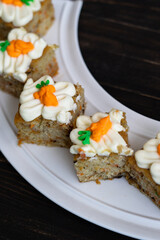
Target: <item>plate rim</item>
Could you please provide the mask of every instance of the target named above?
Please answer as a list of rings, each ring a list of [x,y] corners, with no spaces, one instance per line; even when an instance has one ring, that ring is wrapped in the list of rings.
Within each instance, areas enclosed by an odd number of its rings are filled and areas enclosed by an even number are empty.
[[[0,108],[0,130],[3,134],[3,138],[4,139],[0,138],[0,148],[2,152],[6,157],[12,166],[19,172],[21,176],[35,188],[45,196],[55,203],[76,215],[84,219],[100,226],[125,235],[136,238],[154,239],[158,239],[156,233],[152,236],[148,233],[151,231],[150,225],[150,220],[146,219],[145,224],[149,227],[144,235],[145,228],[140,230],[138,234],[131,234],[131,231],[127,231],[128,229],[122,230],[121,226],[118,226],[118,231],[114,226],[116,223],[116,228],[119,221],[119,219],[113,219],[114,223],[107,225],[103,223],[98,223],[97,219],[90,219],[87,213],[85,217],[75,211],[77,210],[75,208],[73,211],[71,206],[67,206],[60,200],[60,196],[56,196],[53,201],[53,196],[51,196],[49,192],[47,194],[39,185],[45,175],[41,174],[44,170],[39,168],[39,175],[36,168],[28,166],[28,170],[36,171],[38,178],[33,180],[31,176],[27,176],[23,168],[24,164],[20,163],[19,164],[19,160],[13,159],[9,153],[8,148],[3,140],[6,139],[9,143],[9,147],[12,147],[18,151],[18,155],[22,158],[26,164],[31,163],[28,161],[28,157],[26,153],[24,158],[24,147],[17,149],[17,143],[15,134],[12,132],[6,132],[8,133],[6,136],[5,129],[10,127],[9,123],[3,113],[2,108]],[[77,56],[79,56],[82,66],[85,70],[88,77],[88,74],[95,82],[97,87],[104,93],[109,95],[96,81],[92,76],[87,67],[82,57],[79,46],[77,34],[78,23],[80,11],[83,4],[81,0],[74,2],[64,0],[58,1],[67,5],[70,5],[68,9],[74,8],[75,12],[74,17],[75,18],[74,25],[74,30],[75,34],[74,43],[77,49],[76,52]],[[148,118],[142,115],[131,110],[124,106],[124,108],[127,108],[127,111],[131,111],[139,115],[138,117],[144,119],[148,122],[153,121],[158,126],[158,121]],[[140,222],[138,220],[134,226],[132,224],[132,230],[134,230]],[[45,180],[49,185],[49,176],[45,176]],[[121,105],[122,104],[110,96],[115,102]],[[90,213],[94,208],[94,201],[91,207]],[[123,225],[126,225],[127,221],[123,221]],[[160,221],[157,225],[155,226],[160,226]],[[113,216],[109,216],[109,218],[113,218]],[[58,195],[62,193],[57,192]],[[104,218],[103,213],[101,217]],[[157,234],[160,234],[159,230]],[[154,225],[154,229],[157,230],[155,227]],[[142,220],[141,217],[139,220]],[[56,3],[57,1],[55,1],[55,5]],[[12,141],[9,140],[12,139]],[[40,178],[39,176],[40,173]],[[137,221],[137,216],[136,219]],[[122,225],[122,221],[121,224]]]

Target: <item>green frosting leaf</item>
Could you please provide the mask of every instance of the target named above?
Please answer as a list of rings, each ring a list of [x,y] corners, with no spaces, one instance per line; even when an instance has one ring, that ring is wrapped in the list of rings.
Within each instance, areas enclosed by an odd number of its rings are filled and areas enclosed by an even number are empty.
[[[81,135],[77,138],[81,141],[82,141],[83,145],[90,144],[90,141],[91,131],[86,131],[88,130],[84,131],[79,131],[78,134]]]
[[[22,2],[28,6],[30,6],[30,2],[33,2],[35,0],[21,0],[21,2]]]
[[[42,87],[45,86],[45,82],[43,81],[41,81],[41,85]]]
[[[42,87],[40,86],[42,85],[38,84],[37,83],[36,88],[40,89]]]
[[[0,51],[5,52],[7,48],[8,45],[9,47],[10,43],[7,39],[5,42],[1,42],[0,45]]]
[[[37,84],[36,87],[36,88],[41,89],[41,87],[49,85],[50,81],[49,83],[49,80],[45,81],[47,82],[41,81],[41,84]]]
[[[49,84],[49,80],[47,80],[45,84],[47,86]]]

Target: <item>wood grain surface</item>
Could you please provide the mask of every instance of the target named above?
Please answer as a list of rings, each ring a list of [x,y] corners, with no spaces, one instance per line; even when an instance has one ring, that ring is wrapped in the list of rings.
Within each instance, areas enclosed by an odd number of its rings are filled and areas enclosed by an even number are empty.
[[[83,57],[89,69],[98,82],[115,98],[128,107],[144,115],[155,119],[160,120],[160,16],[160,6],[159,1],[151,0],[125,0],[85,0],[80,18],[79,27],[79,41]],[[63,209],[46,198],[25,181],[12,167],[7,161],[1,152],[0,155],[0,240],[10,240],[14,239],[19,240],[40,240],[45,239],[68,240],[72,239],[81,240],[95,240],[104,238],[111,239],[129,240],[130,238],[99,227],[80,218]]]

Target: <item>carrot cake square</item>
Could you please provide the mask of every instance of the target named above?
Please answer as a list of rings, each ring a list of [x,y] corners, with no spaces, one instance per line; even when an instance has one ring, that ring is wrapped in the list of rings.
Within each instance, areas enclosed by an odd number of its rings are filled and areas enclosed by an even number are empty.
[[[128,128],[126,120],[125,113],[116,109],[112,109],[109,113],[103,113],[99,112],[90,117],[91,116],[79,116],[76,121],[76,128],[73,129],[70,134],[70,138],[73,144],[70,149],[70,151],[74,156],[74,164],[79,181],[81,182],[92,181],[90,180],[96,181],[102,179],[112,179],[116,177],[122,176],[125,172],[125,164],[127,156],[132,155],[133,151],[132,149],[128,147]]]
[[[0,89],[13,95],[18,98],[23,89],[24,84],[28,78],[32,78],[34,80],[38,79],[43,76],[47,74],[53,77],[57,73],[58,69],[58,65],[56,60],[55,53],[56,45],[48,45],[44,40],[33,33],[29,33],[23,28],[18,28],[11,30],[8,36],[8,40],[2,41],[0,43]]]
[[[15,117],[15,124],[18,130],[18,135],[19,143],[34,143],[40,145],[51,146],[70,147],[71,143],[69,137],[70,132],[75,124],[75,120],[78,116],[84,112],[84,93],[83,89],[79,84],[75,85],[69,82],[54,82],[52,78],[46,75],[41,78],[35,82],[31,79],[28,79],[20,96],[20,104],[19,109]]]
[[[126,165],[126,171],[127,173],[126,178],[130,184],[134,186],[147,196],[159,207],[160,207],[160,131],[155,139],[151,139],[145,143],[142,150],[138,150],[135,154],[134,156],[128,158]]]
[[[53,23],[54,19],[54,9],[51,0],[0,0],[0,32],[1,32],[0,36],[0,40],[3,40],[7,38],[9,32],[13,29],[17,27],[24,27],[28,32],[32,32],[37,34],[42,37],[43,36],[44,36]]]

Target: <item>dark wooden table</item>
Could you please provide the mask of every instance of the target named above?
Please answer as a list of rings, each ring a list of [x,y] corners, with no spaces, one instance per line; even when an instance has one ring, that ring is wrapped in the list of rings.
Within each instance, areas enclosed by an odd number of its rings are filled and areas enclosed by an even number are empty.
[[[86,63],[92,74],[103,87],[115,98],[130,108],[142,114],[155,119],[160,120],[160,40],[160,3],[156,0],[89,0],[85,0],[80,18],[79,31],[79,38],[81,50]],[[131,238],[115,233],[97,226],[82,219],[68,212],[55,204],[46,198],[25,181],[11,166],[0,152],[0,239],[10,240],[14,239],[18,240],[29,239],[39,240],[44,239],[68,240],[73,239],[82,240],[113,239],[121,239],[126,240]]]

